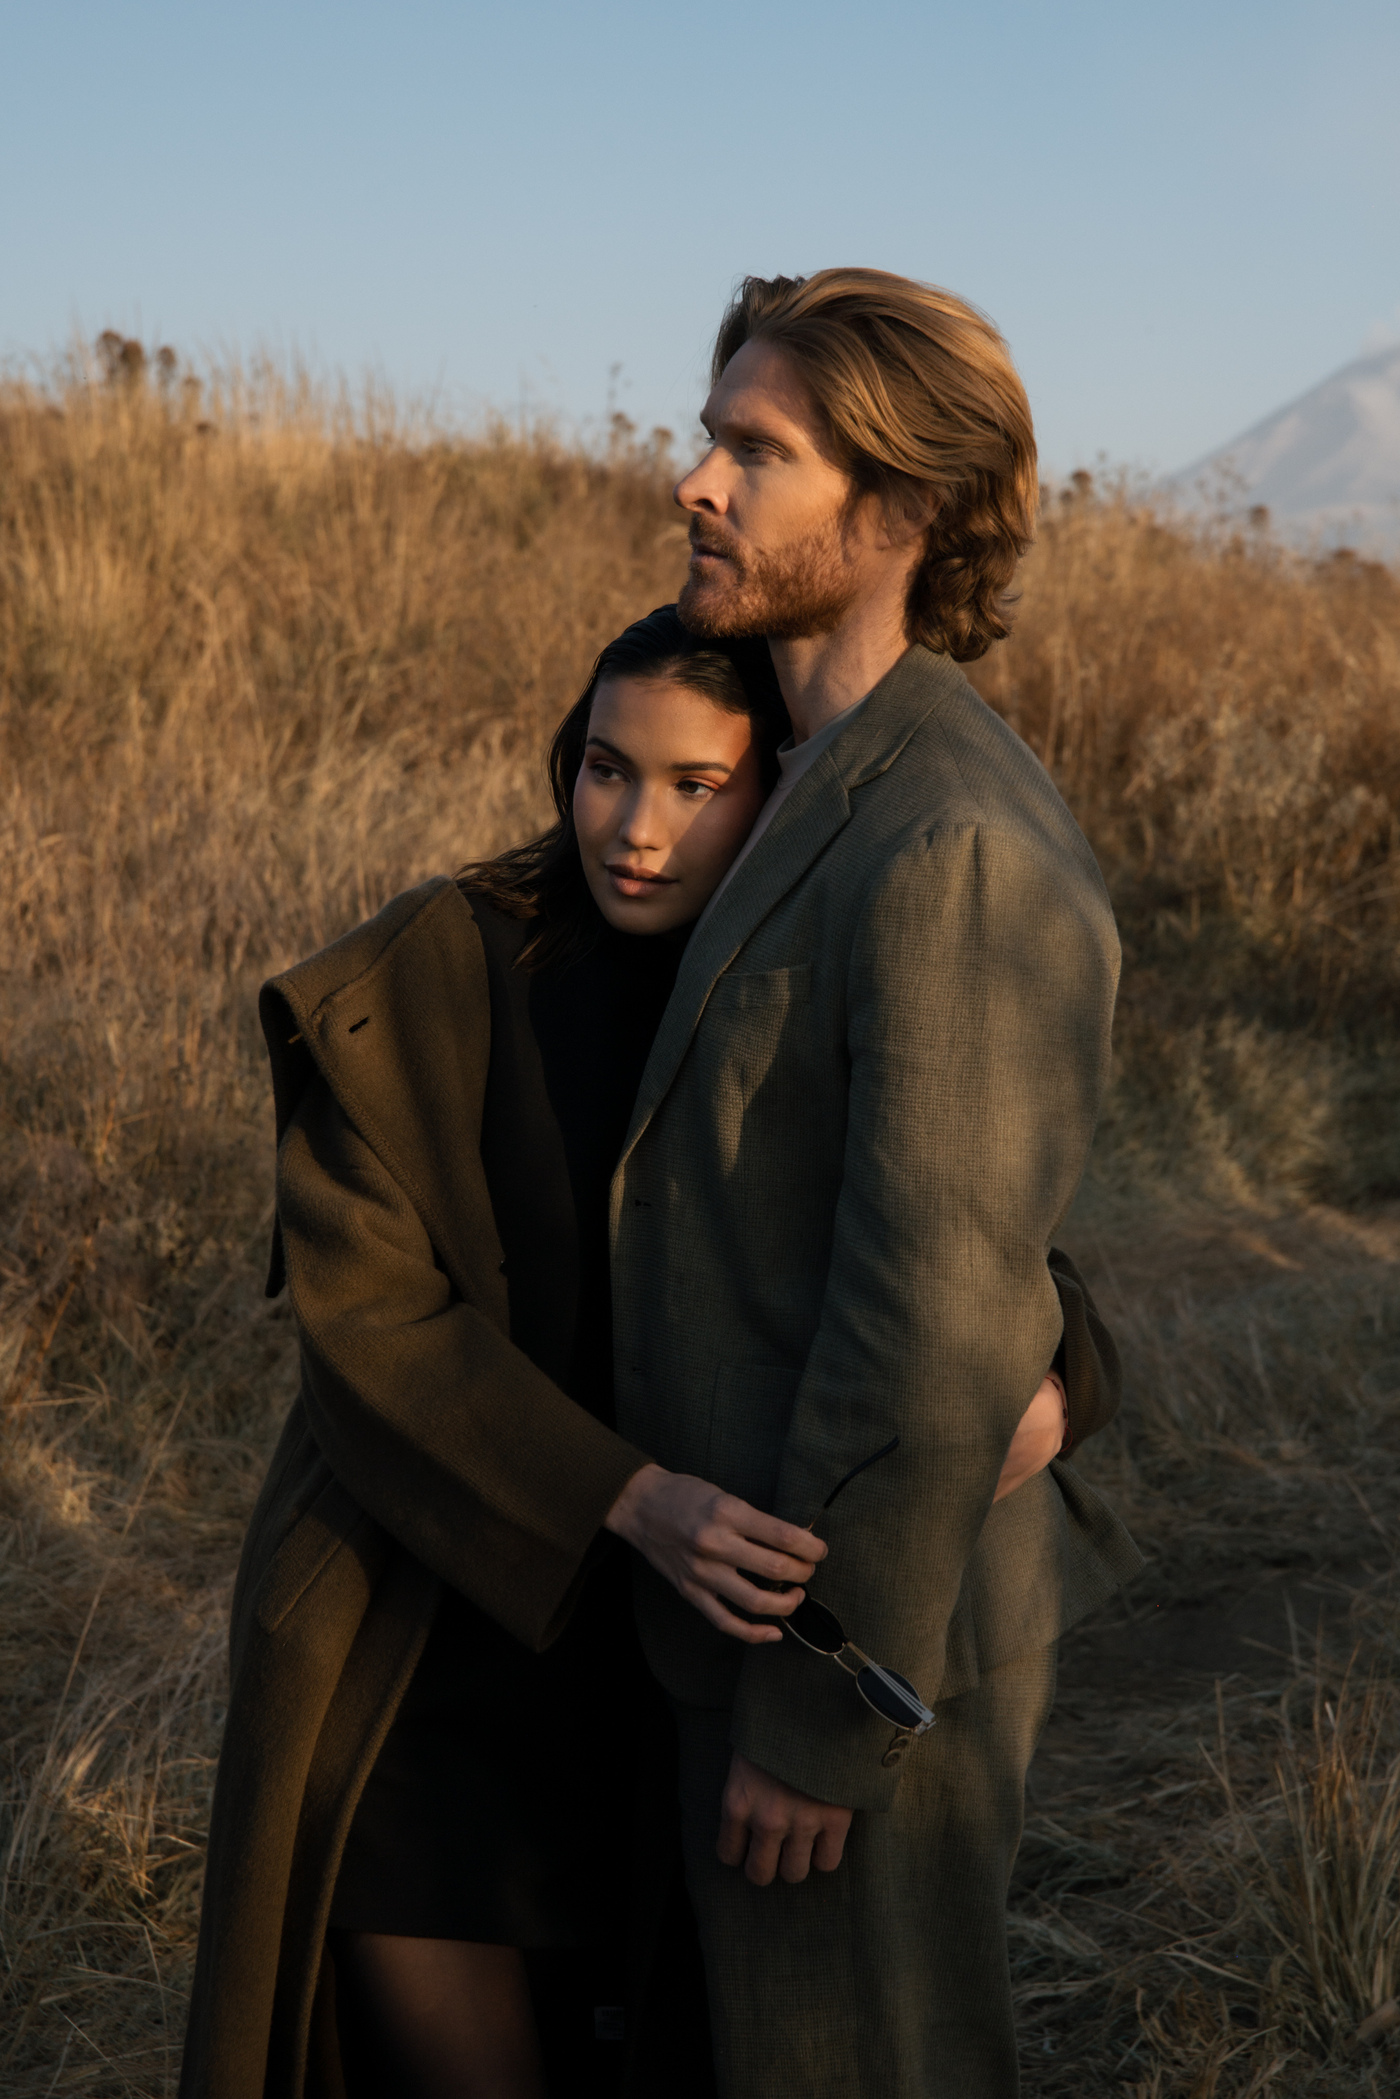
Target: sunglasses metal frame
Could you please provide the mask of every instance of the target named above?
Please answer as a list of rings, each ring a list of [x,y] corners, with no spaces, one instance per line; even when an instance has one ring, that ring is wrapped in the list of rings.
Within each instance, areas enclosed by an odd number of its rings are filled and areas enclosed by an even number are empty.
[[[838,1648],[823,1647],[805,1636],[790,1619],[779,1621],[788,1632],[810,1651],[832,1660],[854,1679],[864,1702],[884,1720],[891,1722],[916,1737],[925,1733],[935,1724],[936,1714],[925,1705],[905,1679],[879,1664],[848,1640],[840,1622],[828,1607],[809,1595],[792,1616],[798,1617],[810,1602],[829,1620],[841,1643]],[[900,1719],[873,1701],[861,1683],[861,1676],[868,1672],[874,1676],[904,1710],[908,1718]]]

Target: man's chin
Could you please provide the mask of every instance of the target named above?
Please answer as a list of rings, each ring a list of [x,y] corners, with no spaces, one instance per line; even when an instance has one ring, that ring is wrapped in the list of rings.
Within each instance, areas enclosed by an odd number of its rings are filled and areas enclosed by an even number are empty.
[[[737,639],[763,633],[761,612],[745,604],[743,592],[733,575],[700,576],[690,575],[681,591],[677,603],[678,617],[691,632],[704,639]]]

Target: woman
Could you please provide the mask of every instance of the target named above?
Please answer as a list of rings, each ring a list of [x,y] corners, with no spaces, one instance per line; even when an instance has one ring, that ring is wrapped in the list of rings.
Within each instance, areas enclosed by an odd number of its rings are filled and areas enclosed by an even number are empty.
[[[687,2066],[705,2083],[703,2042],[684,2044],[679,2023],[704,2008],[685,1962],[657,1966],[668,1920],[683,1951],[685,1918],[671,1885],[667,1729],[631,1632],[624,1537],[722,1630],[750,1644],[775,1640],[826,1546],[706,1483],[665,1473],[612,1428],[607,1192],[642,1070],[691,926],[736,856],[771,785],[784,716],[764,645],[696,642],[665,607],[609,645],[551,749],[557,824],[536,843],[396,899],[372,922],[264,988],[280,1140],[272,1292],[286,1279],[301,1339],[303,1382],[251,1524],[234,1600],[230,1713],[215,1799],[199,1958],[181,2091],[190,2099],[299,2099],[302,2093],[542,2099],[549,2085],[531,1998],[550,2006],[556,2089],[584,2093],[611,2007],[628,2000],[629,2089],[683,2094]],[[1060,1280],[1075,1427],[1100,1425],[1114,1365],[1070,1270]],[[1047,1379],[1013,1444],[1000,1491],[1010,1491],[1060,1448],[1062,1388]]]

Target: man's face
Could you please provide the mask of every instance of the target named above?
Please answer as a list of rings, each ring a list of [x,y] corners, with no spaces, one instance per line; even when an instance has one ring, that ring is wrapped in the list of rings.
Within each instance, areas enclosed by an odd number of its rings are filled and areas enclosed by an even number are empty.
[[[780,347],[752,341],[738,350],[710,394],[700,417],[712,441],[701,461],[675,486],[675,501],[690,514],[691,566],[677,608],[691,630],[706,636],[764,635],[777,641],[832,631],[863,595],[878,536],[877,507],[869,497],[855,499],[852,479],[832,458],[820,417],[801,379]]]

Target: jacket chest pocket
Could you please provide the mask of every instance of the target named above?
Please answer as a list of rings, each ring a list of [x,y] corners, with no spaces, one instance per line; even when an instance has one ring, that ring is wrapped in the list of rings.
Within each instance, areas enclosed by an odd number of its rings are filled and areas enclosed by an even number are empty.
[[[714,1098],[734,1106],[745,1107],[755,1094],[803,1064],[812,1038],[812,970],[809,962],[782,969],[722,977],[714,987],[698,1032],[697,1048],[706,1083]]]
[[[745,1153],[765,1180],[772,1180],[776,1162],[793,1158],[793,1145],[810,1144],[810,1122],[830,1084],[831,1048],[829,1021],[812,998],[812,962],[803,960],[788,970],[763,970],[719,978],[693,1042],[695,1086],[723,1173],[733,1173]]]
[[[811,963],[801,963],[773,971],[727,973],[716,982],[709,1001],[709,1010],[726,1014],[751,1013],[805,1005],[810,1002],[812,970]]]

